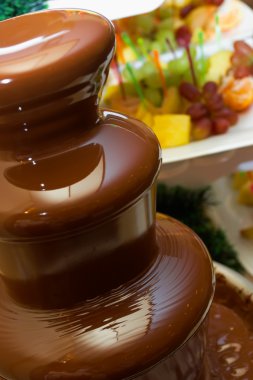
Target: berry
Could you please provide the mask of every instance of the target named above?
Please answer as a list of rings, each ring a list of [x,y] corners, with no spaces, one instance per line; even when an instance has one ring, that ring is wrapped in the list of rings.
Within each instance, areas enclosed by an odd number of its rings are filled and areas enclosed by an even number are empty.
[[[189,28],[185,25],[183,25],[176,30],[175,34],[176,40],[179,46],[182,47],[187,47],[190,45],[192,34]]]
[[[230,125],[235,125],[237,123],[238,119],[238,114],[234,111],[231,109],[227,107],[224,107],[216,113],[214,115],[215,118],[229,119],[228,120],[230,123]]]
[[[212,112],[220,110],[224,105],[223,99],[221,94],[217,93],[215,93],[205,101],[206,105],[206,106],[210,112]]]
[[[207,98],[217,93],[218,89],[218,87],[216,83],[212,81],[209,81],[205,83],[203,87],[203,93],[204,97],[208,97]]]
[[[179,91],[181,96],[191,102],[193,102],[197,101],[201,98],[201,94],[197,87],[192,84],[188,82],[182,82],[179,87]]]
[[[195,5],[191,3],[187,5],[180,10],[180,17],[183,18],[187,17],[190,12],[195,8]]]
[[[204,139],[208,137],[212,134],[212,121],[208,118],[203,118],[194,123],[192,131],[192,136],[194,140],[200,140]]]
[[[190,105],[186,112],[186,113],[190,115],[192,120],[197,120],[202,118],[208,115],[208,111],[206,107],[203,103],[192,103],[194,104]]]
[[[230,126],[235,124],[237,122],[238,118],[237,114],[224,103],[223,96],[218,91],[218,87],[216,83],[212,81],[205,83],[201,91],[195,86],[187,82],[182,82],[179,88],[181,96],[188,100],[191,104],[187,107],[186,113],[190,116],[193,123],[193,127],[192,136],[194,140],[200,140],[208,137],[212,134],[221,134],[226,132]]]
[[[228,119],[222,118],[218,118],[213,121],[213,130],[214,134],[222,134],[226,133],[229,128],[230,124]]]

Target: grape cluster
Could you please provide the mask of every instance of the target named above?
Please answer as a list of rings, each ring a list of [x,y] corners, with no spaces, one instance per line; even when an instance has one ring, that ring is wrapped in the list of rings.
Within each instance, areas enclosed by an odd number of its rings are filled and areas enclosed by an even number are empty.
[[[237,79],[241,79],[247,76],[253,75],[253,51],[252,47],[245,42],[243,41],[236,41],[234,44],[234,50],[233,54],[231,58],[232,68],[234,76]]]
[[[168,45],[166,41],[168,38],[174,50],[176,47],[176,43],[174,33],[174,24],[175,10],[170,6],[164,4],[159,8],[152,12],[122,19],[115,22],[114,20],[114,25],[116,25],[116,29],[120,34],[120,31],[127,31],[130,36],[135,43],[138,44],[138,39],[142,39],[142,50],[148,53],[154,50],[158,50],[159,53],[164,53],[168,51]]]
[[[215,134],[222,134],[226,132],[230,126],[235,124],[237,122],[238,116],[235,112],[224,104],[223,97],[218,91],[218,87],[216,83],[210,81],[205,83],[201,90],[192,84],[187,82],[182,82],[179,87],[180,95],[190,103],[186,111],[190,116],[193,123],[193,140],[200,140]]]

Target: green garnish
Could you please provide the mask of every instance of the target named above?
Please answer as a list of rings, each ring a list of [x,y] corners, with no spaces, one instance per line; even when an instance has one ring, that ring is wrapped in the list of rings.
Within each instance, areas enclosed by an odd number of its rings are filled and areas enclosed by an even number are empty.
[[[237,271],[243,273],[245,270],[238,258],[237,252],[227,239],[224,231],[215,225],[211,219],[207,214],[207,206],[214,206],[218,203],[214,199],[210,186],[197,189],[188,189],[180,186],[168,187],[163,184],[159,184],[157,191],[157,211],[171,216],[179,220],[194,230],[203,241],[208,249],[212,259],[225,265],[232,268]]]
[[[37,0],[39,1],[34,0],[28,1],[30,0],[1,0],[0,5],[0,21],[17,16],[27,13],[36,11],[41,10],[47,8],[47,0]]]

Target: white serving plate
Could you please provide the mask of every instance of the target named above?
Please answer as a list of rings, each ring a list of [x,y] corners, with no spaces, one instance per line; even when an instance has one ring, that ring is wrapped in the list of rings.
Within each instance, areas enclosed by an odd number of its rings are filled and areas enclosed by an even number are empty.
[[[51,9],[67,8],[76,9],[84,9],[97,12],[107,17],[108,19],[113,20],[136,15],[149,12],[159,7],[165,0],[124,0],[126,1],[118,0],[48,0],[48,8]]]
[[[223,4],[219,7],[219,9],[218,13],[221,17],[228,12],[232,5],[233,6],[238,7],[238,10],[241,14],[241,22],[234,28],[222,33],[222,39],[238,39],[242,36],[248,35],[252,34],[253,27],[252,20],[252,15],[253,13],[250,7],[243,2],[239,0],[224,0]],[[221,43],[222,45],[222,40]]]
[[[241,114],[238,122],[235,126],[230,128],[226,134],[220,135],[212,136],[204,140],[192,142],[189,144],[183,146],[172,148],[163,149],[162,154],[163,159],[163,163],[170,163],[199,157],[209,155],[215,154],[236,149],[253,145],[253,104],[249,110]]]
[[[219,263],[215,262],[214,261],[214,265],[215,273],[224,275],[229,284],[233,285],[234,287],[238,289],[238,291],[242,291],[243,296],[251,296],[252,302],[253,300],[253,281],[250,280],[243,276],[237,272]]]
[[[253,208],[247,206],[241,205],[237,202],[237,192],[232,189],[231,185],[231,181],[229,177],[224,177],[214,182],[212,186],[214,194],[214,198],[218,201],[217,205],[210,207],[208,212],[213,221],[224,230],[230,243],[232,244],[238,253],[239,259],[246,270],[253,277],[253,240],[250,240],[240,237],[240,229],[248,226],[253,225]]]

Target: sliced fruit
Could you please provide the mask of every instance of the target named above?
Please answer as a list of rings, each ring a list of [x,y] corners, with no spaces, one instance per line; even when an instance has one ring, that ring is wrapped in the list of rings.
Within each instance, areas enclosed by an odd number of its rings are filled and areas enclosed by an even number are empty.
[[[194,124],[192,128],[192,137],[194,141],[202,140],[209,137],[212,133],[212,123],[210,119],[206,118],[202,118],[195,123]]]
[[[141,103],[137,109],[137,111],[135,117],[140,120],[144,123],[151,128],[152,128],[153,124],[153,117],[152,113],[148,111],[147,107],[143,104]]]
[[[193,9],[185,19],[185,21],[188,26],[191,30],[193,33],[195,29],[200,29],[205,30],[208,26],[210,22],[210,20],[213,20],[217,8],[215,6],[211,5],[203,5]]]
[[[206,75],[206,81],[220,82],[222,78],[227,72],[231,66],[231,61],[232,52],[230,51],[224,50],[216,53],[211,56],[208,61],[208,69]]]
[[[144,96],[150,103],[156,107],[160,107],[162,103],[163,99],[162,91],[161,90],[148,87],[143,90],[144,94]]]
[[[167,91],[167,93],[166,97],[164,97],[162,105],[160,109],[162,114],[175,114],[180,112],[180,109],[182,105],[181,95],[180,97],[179,91],[177,87],[169,87]]]
[[[124,100],[125,99],[120,99],[117,97],[113,97],[108,101],[106,102],[106,106],[111,109],[122,113],[131,116],[135,117],[140,102],[139,98],[133,97],[128,97]]]
[[[106,103],[104,104],[109,105],[112,100],[113,102],[116,98],[119,101],[123,100],[122,99],[122,94],[120,86],[118,84],[116,85],[110,85],[106,86],[103,92],[103,103]],[[124,90],[126,94],[127,97],[135,98],[136,96],[136,91],[132,83],[128,82],[125,82],[124,85]]]
[[[224,102],[227,105],[232,109],[236,111],[242,111],[248,108],[252,104],[253,100],[253,83],[251,78],[247,77],[240,79],[231,79],[221,90],[223,96]]]
[[[191,118],[187,115],[183,115],[175,114],[173,115],[158,115],[154,116],[153,130],[157,136],[160,142],[162,148],[174,147],[177,146],[187,144],[190,142],[191,122]]]

